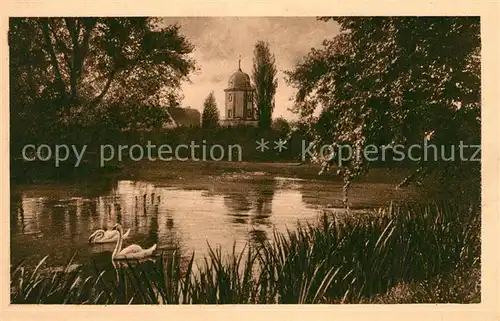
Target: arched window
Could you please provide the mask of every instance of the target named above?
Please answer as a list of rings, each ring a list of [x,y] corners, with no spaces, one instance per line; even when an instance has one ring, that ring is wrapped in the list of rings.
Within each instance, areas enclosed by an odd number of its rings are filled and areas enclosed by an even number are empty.
[[[232,100],[232,94],[230,94],[232,93],[228,94],[228,101],[231,102]]]
[[[230,108],[228,111],[228,118],[232,118],[232,111]]]

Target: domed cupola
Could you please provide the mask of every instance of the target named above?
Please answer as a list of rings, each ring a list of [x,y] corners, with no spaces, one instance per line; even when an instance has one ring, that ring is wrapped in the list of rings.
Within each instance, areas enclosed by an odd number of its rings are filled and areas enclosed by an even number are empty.
[[[229,79],[228,83],[228,87],[227,89],[239,90],[243,90],[252,89],[250,78],[250,76],[242,71],[241,69],[241,65],[239,63],[239,69],[234,73],[232,75]]]

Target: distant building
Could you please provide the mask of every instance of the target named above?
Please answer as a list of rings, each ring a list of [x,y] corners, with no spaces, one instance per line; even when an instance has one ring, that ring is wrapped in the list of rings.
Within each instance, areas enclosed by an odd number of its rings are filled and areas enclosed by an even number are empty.
[[[167,110],[171,117],[171,121],[164,127],[170,128],[181,127],[199,127],[201,124],[201,115],[199,111],[195,109],[190,108],[174,107],[168,107]]]
[[[257,111],[254,104],[255,90],[252,86],[249,75],[245,73],[241,70],[241,60],[239,60],[239,65],[238,69],[229,79],[228,84],[228,88],[224,90],[225,92],[225,118],[220,122],[224,125],[232,126],[241,124],[252,125],[256,126],[258,124],[257,117]]]

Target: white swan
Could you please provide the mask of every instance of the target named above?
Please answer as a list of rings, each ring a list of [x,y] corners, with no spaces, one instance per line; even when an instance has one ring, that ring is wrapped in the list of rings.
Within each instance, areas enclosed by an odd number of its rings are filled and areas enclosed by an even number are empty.
[[[89,243],[107,243],[116,242],[118,239],[119,234],[117,230],[107,230],[99,229],[92,233],[89,237]],[[130,231],[130,229],[129,228],[123,236],[123,239],[127,239],[129,235]]]
[[[122,249],[123,230],[121,224],[115,224],[113,230],[116,230],[118,233],[118,240],[116,244],[115,248],[112,254],[112,260],[127,259],[141,259],[152,255],[153,251],[157,248],[157,244],[155,244],[148,249],[144,249],[138,245],[134,244]]]

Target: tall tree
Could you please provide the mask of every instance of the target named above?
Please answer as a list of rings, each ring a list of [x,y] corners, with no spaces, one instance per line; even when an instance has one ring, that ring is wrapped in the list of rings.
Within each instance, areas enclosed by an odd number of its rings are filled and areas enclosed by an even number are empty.
[[[86,126],[97,123],[108,129],[107,125],[121,123],[125,128],[132,126],[153,127],[158,120],[169,116],[161,111],[159,92],[164,87],[175,89],[180,87],[181,82],[188,79],[189,75],[195,68],[195,63],[188,55],[195,49],[180,32],[180,27],[176,25],[163,26],[161,19],[136,17],[132,18],[105,17],[101,18],[11,18],[9,27],[11,102],[11,114],[14,121],[21,121],[37,133],[46,134],[43,124],[50,124],[49,129],[59,129],[70,126]]]
[[[220,117],[218,108],[217,107],[214,93],[212,90],[207,97],[204,102],[204,106],[202,116],[202,127],[205,128],[215,128],[218,126],[219,122],[219,117]]]
[[[345,183],[345,199],[347,203],[347,189],[351,178],[367,172],[369,164],[360,152],[367,144],[422,144],[425,137],[432,137],[433,143],[459,146],[459,141],[480,143],[480,19],[473,17],[350,17],[346,18],[321,18],[326,21],[334,21],[340,25],[341,33],[332,39],[325,40],[322,49],[312,49],[304,61],[288,74],[288,81],[298,89],[295,99],[296,111],[308,121],[316,135],[316,145],[339,143],[349,144],[356,152],[342,171]],[[417,172],[449,167],[450,163],[421,161],[418,165]],[[318,108],[323,116],[318,120],[314,115]],[[321,129],[314,125],[319,121],[323,122]],[[332,163],[324,162],[325,169]]]
[[[263,129],[270,129],[272,122],[272,114],[275,106],[274,99],[278,83],[276,78],[277,70],[274,54],[271,53],[268,43],[263,41],[258,41],[255,45],[254,50],[253,67],[252,78],[256,88],[256,101],[258,112],[259,127]]]

